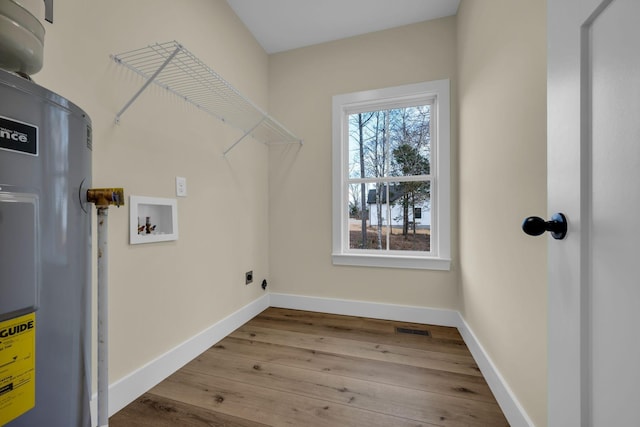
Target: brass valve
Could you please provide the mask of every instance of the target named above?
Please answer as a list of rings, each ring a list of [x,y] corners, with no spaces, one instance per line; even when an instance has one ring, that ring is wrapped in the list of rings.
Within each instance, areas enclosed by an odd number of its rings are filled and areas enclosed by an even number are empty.
[[[110,205],[114,205],[118,207],[125,205],[124,196],[124,188],[103,188],[101,189],[87,189],[87,200],[89,203],[93,203],[98,207],[107,207]]]

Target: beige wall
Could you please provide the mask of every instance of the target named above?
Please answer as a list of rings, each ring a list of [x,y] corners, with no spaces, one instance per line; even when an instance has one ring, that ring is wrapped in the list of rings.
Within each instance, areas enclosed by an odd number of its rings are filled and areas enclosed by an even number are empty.
[[[67,0],[55,2],[55,23],[47,26],[44,69],[33,77],[38,83],[67,97],[86,111],[93,120],[94,187],[123,186],[127,194],[175,198],[175,175],[184,176],[188,181],[188,197],[178,201],[180,239],[174,242],[130,246],[128,242],[128,207],[110,210],[110,381],[114,382],[262,295],[259,285],[262,278],[268,278],[268,223],[267,148],[251,139],[231,152],[225,161],[220,153],[240,135],[215,119],[153,86],[123,115],[120,126],[114,124],[115,114],[133,95],[143,82],[138,76],[110,60],[109,54],[135,49],[151,43],[178,40],[255,102],[267,108],[268,57],[223,0],[190,0],[187,8],[183,3],[169,0],[113,0],[106,2]],[[244,272],[252,268],[255,274],[254,286],[244,286]]]
[[[455,18],[451,17],[271,55],[269,62],[269,111],[306,142],[302,147],[292,146],[270,149],[270,240],[271,291],[291,294],[442,308],[457,308],[458,263],[455,259],[452,272],[333,266],[331,256],[332,168],[331,155],[332,147],[331,104],[333,95],[350,92],[448,78],[452,81],[452,98],[455,98]],[[453,158],[456,154],[456,103],[453,102]],[[456,255],[456,220],[453,224],[453,254]],[[454,178],[454,202],[457,197]],[[457,211],[455,201],[451,211]]]
[[[546,65],[545,4],[543,0],[531,1],[493,0],[487,1],[463,0],[458,15],[458,46],[460,125],[460,224],[461,304],[463,315],[525,409],[537,426],[546,425],[546,310],[546,238],[528,238],[520,229],[521,220],[530,215],[544,216],[546,211]]]

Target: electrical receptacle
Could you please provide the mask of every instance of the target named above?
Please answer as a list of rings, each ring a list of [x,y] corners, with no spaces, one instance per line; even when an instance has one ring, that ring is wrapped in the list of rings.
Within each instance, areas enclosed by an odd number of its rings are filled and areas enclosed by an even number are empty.
[[[249,271],[245,273],[245,284],[247,285],[253,282],[253,271]]]

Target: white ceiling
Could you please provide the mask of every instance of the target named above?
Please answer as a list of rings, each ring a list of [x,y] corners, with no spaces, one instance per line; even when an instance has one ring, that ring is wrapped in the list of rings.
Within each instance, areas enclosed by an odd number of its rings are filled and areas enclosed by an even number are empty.
[[[381,30],[443,17],[456,15],[460,0],[226,0],[265,50],[269,54]]]

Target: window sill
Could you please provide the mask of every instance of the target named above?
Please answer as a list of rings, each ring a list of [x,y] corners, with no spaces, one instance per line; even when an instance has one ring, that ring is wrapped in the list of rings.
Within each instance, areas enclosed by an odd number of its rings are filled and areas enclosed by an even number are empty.
[[[394,268],[417,269],[433,270],[450,271],[451,260],[449,259],[430,257],[418,257],[385,255],[362,254],[332,254],[333,264],[336,265],[359,266],[373,267]]]

